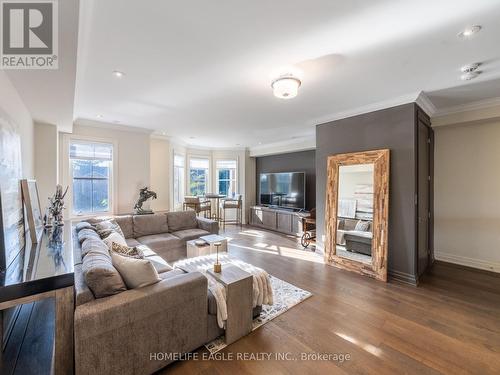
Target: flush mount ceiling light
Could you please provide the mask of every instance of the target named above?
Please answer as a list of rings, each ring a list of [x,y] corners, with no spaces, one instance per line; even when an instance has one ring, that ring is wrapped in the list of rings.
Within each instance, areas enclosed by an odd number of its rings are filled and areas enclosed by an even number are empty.
[[[461,72],[464,73],[469,73],[473,72],[477,70],[480,64],[478,63],[471,63],[473,64],[468,64],[461,67]]]
[[[124,74],[126,73],[119,71],[116,70],[112,72],[113,76],[117,78],[122,78],[126,75]]]
[[[274,96],[281,99],[290,99],[296,97],[298,93],[298,89],[301,84],[301,80],[295,76],[291,74],[284,74],[279,77],[273,81],[272,80],[271,87],[272,87]]]
[[[482,26],[478,25],[475,25],[468,27],[459,33],[458,36],[460,38],[466,39],[472,37],[473,35],[478,33],[482,28]]]

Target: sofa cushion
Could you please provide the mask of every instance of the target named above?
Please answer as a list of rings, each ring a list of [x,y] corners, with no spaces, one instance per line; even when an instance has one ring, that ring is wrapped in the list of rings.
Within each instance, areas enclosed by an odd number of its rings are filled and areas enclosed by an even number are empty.
[[[139,246],[142,244],[134,238],[126,238],[126,239],[127,246],[134,247]]]
[[[185,272],[179,269],[173,269],[173,270],[161,273],[159,275],[161,279],[166,280],[173,278],[173,277],[185,274]]]
[[[172,234],[177,237],[184,241],[188,241],[190,240],[200,238],[198,237],[209,235],[210,233],[202,229],[194,228],[196,229],[187,229],[174,232]]]
[[[157,253],[163,250],[167,250],[171,248],[182,246],[184,243],[182,240],[170,233],[164,233],[160,234],[156,234],[145,236],[138,237],[137,239],[141,244],[145,245],[155,252]]]
[[[175,261],[186,257],[186,246],[184,241],[173,235],[169,233],[165,233],[161,234],[158,234],[136,238],[140,243],[147,246],[154,252],[168,262]]]
[[[122,230],[123,234],[126,239],[135,237],[134,236],[133,219],[131,215],[125,215],[121,216],[117,216],[114,218],[116,222]]]
[[[93,246],[87,253],[83,259],[82,268],[85,282],[96,298],[100,298],[120,293],[126,290],[125,284],[121,276],[112,263],[111,257],[106,245],[101,241],[102,246]],[[82,247],[86,245],[88,241],[97,242],[94,240],[86,240]]]
[[[167,213],[168,223],[169,228],[170,232],[174,232],[186,229],[193,229],[198,227],[196,217],[195,211],[189,210],[190,211],[185,211],[171,212]]]
[[[167,272],[172,270],[172,268],[164,259],[159,256],[155,254],[147,257],[144,259],[150,260],[153,265],[158,273],[162,273]]]
[[[147,246],[138,242],[139,246],[138,244],[136,247],[141,250],[145,257],[154,256],[158,254],[152,250]]]
[[[152,262],[147,259],[138,259],[122,255],[115,252],[111,252],[112,263],[119,272],[125,282],[127,288],[132,289],[139,288],[154,284],[161,280]]]
[[[133,215],[134,234],[136,238],[138,237],[157,234],[164,233],[168,232],[167,217],[165,214],[159,214],[137,215]]]

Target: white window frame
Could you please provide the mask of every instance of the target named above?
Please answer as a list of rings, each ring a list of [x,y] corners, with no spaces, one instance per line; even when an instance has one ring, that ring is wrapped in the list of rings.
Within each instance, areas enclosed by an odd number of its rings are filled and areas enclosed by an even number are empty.
[[[65,214],[70,219],[82,219],[97,216],[114,215],[116,212],[118,191],[117,187],[118,173],[118,144],[115,140],[104,138],[100,138],[88,136],[68,134],[63,134],[62,157],[62,178],[63,186],[69,186],[68,192],[65,198],[65,203],[67,208]],[[109,187],[110,190],[109,195],[109,210],[100,212],[90,213],[82,213],[82,215],[78,215],[73,212],[73,197],[72,174],[70,156],[70,144],[77,141],[92,143],[101,143],[112,144],[113,148],[112,161],[110,168]]]
[[[174,210],[178,210],[182,208],[185,194],[186,192],[186,174],[187,170],[186,165],[186,156],[184,153],[176,152],[174,149],[172,160],[172,195],[173,199],[172,207],[174,207]],[[178,157],[182,157],[183,161],[183,167],[182,185],[179,190],[181,196],[179,202],[176,201],[175,190],[175,178],[176,170],[175,159],[176,155]]]
[[[237,157],[235,158],[228,157],[226,158],[219,158],[215,159],[214,163],[215,177],[215,193],[219,194],[219,172],[218,174],[219,169],[217,166],[217,162],[220,161],[228,161],[235,162],[236,165],[234,179],[234,186],[235,190],[234,193],[237,194],[239,193],[239,161]]]
[[[186,170],[186,178],[185,191],[185,195],[191,196],[190,184],[190,180],[191,160],[195,159],[202,160],[208,160],[208,169],[206,177],[207,177],[206,184],[206,189],[205,194],[210,192],[211,188],[211,184],[212,178],[211,180],[212,164],[212,158],[208,155],[198,155],[190,154],[187,159]]]

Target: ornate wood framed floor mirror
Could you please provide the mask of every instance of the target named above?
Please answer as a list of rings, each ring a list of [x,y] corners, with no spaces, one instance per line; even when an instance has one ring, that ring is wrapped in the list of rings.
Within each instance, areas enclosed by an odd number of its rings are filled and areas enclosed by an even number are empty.
[[[327,176],[325,220],[325,260],[328,264],[375,278],[382,281],[387,281],[388,223],[389,193],[390,153],[388,149],[334,155],[329,157],[327,163]]]

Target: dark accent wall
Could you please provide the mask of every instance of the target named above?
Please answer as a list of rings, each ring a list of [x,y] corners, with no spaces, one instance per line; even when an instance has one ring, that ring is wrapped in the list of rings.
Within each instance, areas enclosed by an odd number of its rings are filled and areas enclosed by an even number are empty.
[[[257,176],[256,180],[258,184],[260,173],[266,173],[291,172],[306,172],[306,209],[310,210],[316,206],[316,175],[315,150],[310,150],[308,151],[304,151],[281,154],[258,157],[256,159],[256,170]],[[258,185],[257,190],[256,202],[258,202]]]
[[[390,148],[389,238],[388,249],[388,270],[390,275],[411,283],[416,283],[415,246],[416,239],[415,226],[415,155],[415,104],[407,104],[399,106],[318,125],[316,130],[317,222],[317,229],[318,239],[322,242],[324,231],[327,156],[336,154]]]

